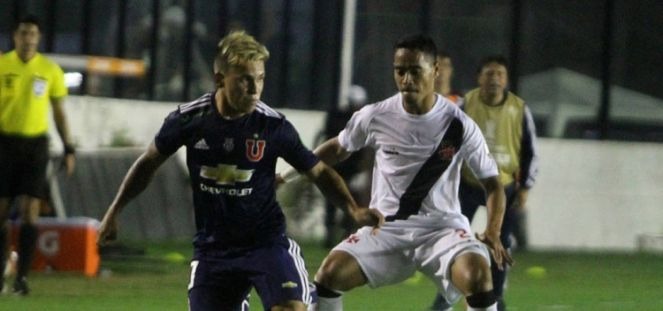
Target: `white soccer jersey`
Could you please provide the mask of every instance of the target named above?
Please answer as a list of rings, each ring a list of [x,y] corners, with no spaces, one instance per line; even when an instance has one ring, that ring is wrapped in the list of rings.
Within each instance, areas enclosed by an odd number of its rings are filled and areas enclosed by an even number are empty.
[[[454,104],[438,94],[432,110],[422,115],[409,114],[402,106],[402,97],[400,93],[383,101],[368,105],[356,112],[338,137],[342,147],[348,151],[356,151],[364,147],[371,147],[376,151],[373,173],[372,193],[370,207],[378,209],[389,220],[406,220],[409,225],[461,228],[469,230],[469,223],[461,213],[457,194],[462,163],[464,159],[479,178],[484,178],[498,175],[498,170],[478,126]]]

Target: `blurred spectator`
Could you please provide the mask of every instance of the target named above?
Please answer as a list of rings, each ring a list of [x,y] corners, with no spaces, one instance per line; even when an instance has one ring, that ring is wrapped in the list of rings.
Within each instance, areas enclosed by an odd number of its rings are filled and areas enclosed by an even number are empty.
[[[454,69],[451,57],[448,53],[443,51],[439,51],[436,57],[438,64],[438,75],[435,80],[435,91],[458,105],[462,99],[461,92],[454,90],[451,85],[453,74]]]
[[[503,56],[491,56],[483,59],[478,67],[477,76],[479,87],[470,91],[466,94],[461,107],[477,124],[481,130],[492,155],[497,162],[500,180],[504,186],[507,200],[500,238],[505,248],[510,249],[511,243],[510,236],[514,229],[516,214],[525,207],[529,189],[533,186],[537,172],[536,134],[533,119],[530,111],[523,100],[508,90],[508,64]],[[464,167],[459,193],[462,212],[471,221],[479,206],[486,205],[486,195],[479,182],[469,168]],[[507,310],[503,298],[503,290],[508,268],[500,271],[494,263],[491,265],[494,292],[498,299],[498,310]],[[433,310],[448,310],[450,307],[439,294],[433,304]]]
[[[184,66],[185,62],[191,63],[191,71],[190,94],[197,94],[206,92],[214,88],[212,73],[209,69],[211,65],[202,54],[201,43],[208,40],[209,34],[206,25],[197,21],[192,21],[192,36],[191,59],[183,59],[184,51],[186,47],[186,11],[180,1],[174,1],[162,11],[156,43],[151,42],[150,38],[154,20],[153,15],[147,15],[138,23],[137,27],[128,33],[129,42],[128,55],[141,55],[142,59],[150,66],[156,65],[155,100],[179,101],[182,97],[184,90],[184,81],[185,77]],[[150,59],[150,49],[154,43],[158,50],[157,59]]]

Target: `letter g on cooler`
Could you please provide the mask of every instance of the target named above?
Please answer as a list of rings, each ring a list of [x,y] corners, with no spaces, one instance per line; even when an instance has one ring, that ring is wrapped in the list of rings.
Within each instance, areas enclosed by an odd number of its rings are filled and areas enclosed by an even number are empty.
[[[60,249],[60,236],[59,232],[53,230],[43,231],[40,235],[37,242],[37,246],[39,250],[44,256],[49,257],[55,256],[59,253]]]

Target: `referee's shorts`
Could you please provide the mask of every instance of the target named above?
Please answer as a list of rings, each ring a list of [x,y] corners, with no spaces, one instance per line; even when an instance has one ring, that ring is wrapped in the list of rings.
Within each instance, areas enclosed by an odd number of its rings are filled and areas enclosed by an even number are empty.
[[[0,134],[0,197],[5,198],[12,198],[21,195],[26,195],[38,198],[46,199],[48,191],[46,177],[46,172],[49,158],[48,139],[47,135],[36,137],[28,137],[12,136]]]

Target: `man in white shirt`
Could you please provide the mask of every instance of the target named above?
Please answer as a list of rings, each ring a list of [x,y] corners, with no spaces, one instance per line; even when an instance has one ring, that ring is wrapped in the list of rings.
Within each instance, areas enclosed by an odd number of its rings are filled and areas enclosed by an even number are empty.
[[[413,35],[400,40],[394,47],[394,77],[399,93],[382,101],[366,106],[355,114],[340,133],[317,148],[314,153],[330,166],[347,158],[350,153],[369,146],[375,150],[375,160],[370,208],[379,210],[387,220],[381,228],[363,227],[335,247],[324,260],[315,277],[319,299],[318,309],[322,311],[342,310],[341,293],[366,284],[374,288],[404,281],[418,270],[433,280],[442,295],[449,301],[454,302],[465,296],[469,310],[497,310],[490,270],[490,254],[500,267],[512,261],[500,242],[500,229],[505,206],[504,189],[498,179],[497,167],[476,124],[449,100],[434,92],[434,82],[438,72],[436,57],[437,50],[432,38],[422,35]],[[461,165],[465,160],[480,179],[487,193],[488,221],[485,232],[474,237],[467,218],[461,214],[458,197],[458,190]]]

